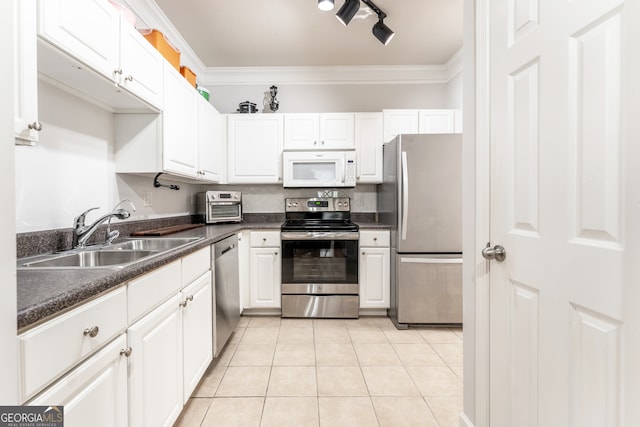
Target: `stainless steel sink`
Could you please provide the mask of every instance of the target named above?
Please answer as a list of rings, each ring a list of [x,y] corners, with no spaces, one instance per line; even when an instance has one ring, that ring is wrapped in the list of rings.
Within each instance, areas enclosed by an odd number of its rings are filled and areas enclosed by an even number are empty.
[[[21,263],[20,266],[30,268],[38,267],[43,268],[51,267],[66,268],[72,268],[76,267],[87,268],[111,267],[120,265],[124,266],[133,262],[138,261],[158,253],[158,251],[141,250],[125,251],[95,250],[88,250],[65,255],[59,254],[40,260],[35,260],[31,262]]]
[[[103,247],[106,250],[139,250],[162,251],[170,250],[178,248],[185,245],[201,239],[199,238],[137,238],[133,239],[128,239],[113,243],[111,245]]]
[[[141,238],[127,239],[104,246],[95,246],[58,253],[41,255],[18,260],[17,269],[54,269],[121,268],[160,254],[179,248],[202,239],[196,236],[195,238]]]

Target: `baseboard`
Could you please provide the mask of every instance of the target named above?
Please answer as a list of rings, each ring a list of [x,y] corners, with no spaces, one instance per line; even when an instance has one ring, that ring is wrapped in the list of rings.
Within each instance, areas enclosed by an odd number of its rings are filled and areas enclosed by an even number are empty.
[[[464,413],[465,412],[461,412],[459,416],[459,426],[462,427],[474,427],[474,425]]]
[[[277,308],[254,308],[250,309],[244,309],[241,316],[281,316],[281,310]]]

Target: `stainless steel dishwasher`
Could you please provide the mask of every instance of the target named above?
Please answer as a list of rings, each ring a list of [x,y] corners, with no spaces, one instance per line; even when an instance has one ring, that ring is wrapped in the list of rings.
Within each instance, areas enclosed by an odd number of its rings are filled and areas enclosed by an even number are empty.
[[[223,348],[238,323],[240,315],[238,248],[238,240],[237,235],[233,235],[214,244],[213,260],[215,275],[215,289],[214,296],[215,300],[214,329],[214,356],[217,357]]]

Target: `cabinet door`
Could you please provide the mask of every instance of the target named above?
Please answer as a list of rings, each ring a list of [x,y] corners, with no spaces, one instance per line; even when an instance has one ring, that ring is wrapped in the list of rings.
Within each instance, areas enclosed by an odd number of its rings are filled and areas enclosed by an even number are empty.
[[[281,256],[279,248],[251,248],[250,253],[250,302],[251,308],[281,308],[280,300],[281,294]]]
[[[23,145],[33,145],[38,139],[38,132],[41,127],[38,118],[37,70],[36,25],[36,5],[35,0],[12,0],[14,5],[16,31],[16,41],[17,49],[13,49],[15,57],[14,61],[15,65],[14,84],[14,128],[16,139],[16,144]]]
[[[320,115],[320,148],[340,149],[345,148],[355,148],[354,127],[354,113],[329,113]]]
[[[360,291],[360,308],[390,308],[390,248],[380,248],[360,247],[359,269]]]
[[[157,107],[162,109],[163,69],[164,57],[131,25],[122,18],[120,29],[120,58],[118,71],[120,84],[127,89],[144,100]]]
[[[320,133],[319,114],[286,114],[284,117],[284,148],[289,149],[317,149],[320,145],[319,137]]]
[[[183,339],[184,345],[183,360],[184,364],[183,369],[183,401],[185,405],[190,396],[212,360],[213,355],[212,340],[212,271],[208,271],[182,291],[183,315]]]
[[[198,154],[198,129],[197,124],[198,110],[196,101],[193,96],[194,88],[169,64],[165,62],[164,67],[164,99],[163,122],[163,167],[165,171],[192,178],[197,178]]]
[[[382,183],[382,177],[383,134],[383,117],[382,113],[355,113],[355,135],[357,160],[356,162],[358,183]]]
[[[282,179],[281,164],[281,159],[283,135],[283,115],[266,114],[242,115],[228,115],[228,183],[281,183]]]
[[[149,427],[173,425],[183,407],[183,351],[181,294],[176,294],[165,303],[147,315],[128,329],[128,339],[132,352],[129,361],[129,406],[130,422],[131,426]]]
[[[198,155],[200,177],[203,181],[212,182],[219,182],[220,178],[220,169],[219,165],[220,159],[220,115],[216,109],[207,101],[203,97],[196,93],[199,114],[198,121],[198,125],[199,133],[198,137],[199,145],[199,157]]]
[[[127,402],[127,358],[120,352],[126,348],[126,335],[122,334],[110,344],[27,404],[32,405],[63,405],[65,426],[70,427],[119,427],[128,425]]]
[[[119,60],[118,56],[119,46],[119,15],[113,6],[106,0],[39,0],[39,36],[67,52],[96,71],[108,77],[113,79]]]
[[[414,134],[419,132],[418,110],[400,110],[383,110],[384,122],[384,141],[385,143],[395,138],[398,134],[409,133]]]
[[[431,109],[429,110],[419,110],[419,133],[428,134],[454,133],[454,110],[437,110]]]

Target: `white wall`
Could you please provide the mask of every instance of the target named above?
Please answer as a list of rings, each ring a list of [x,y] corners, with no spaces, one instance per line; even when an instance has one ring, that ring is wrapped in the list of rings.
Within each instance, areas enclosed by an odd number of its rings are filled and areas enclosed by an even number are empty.
[[[16,147],[15,161],[16,165],[15,181],[16,199],[16,232],[22,232],[71,227],[74,217],[86,209],[97,206],[101,209],[88,215],[86,220],[90,221],[107,212],[121,199],[130,198],[136,206],[137,210],[130,219],[137,219],[188,214],[191,210],[191,194],[197,191],[197,186],[182,183],[180,191],[153,188],[152,178],[133,176],[116,176],[114,162],[114,122],[112,114],[40,80],[39,85],[39,114],[43,127],[38,145],[31,147]],[[153,192],[153,207],[144,207],[142,203],[145,191]]]
[[[388,84],[382,85],[372,84],[354,85],[350,84],[340,85],[280,85],[274,82],[278,89],[277,99],[280,103],[279,113],[330,112],[373,112],[396,108],[447,108],[447,84]],[[238,85],[222,86],[206,85],[210,92],[210,101],[220,113],[235,113],[240,102],[249,101],[257,104],[261,112],[265,104],[265,93],[268,94],[269,86],[246,86]]]
[[[460,72],[449,81],[446,86],[446,92],[447,98],[445,102],[445,108],[456,109],[463,109],[463,89],[464,73]]]

